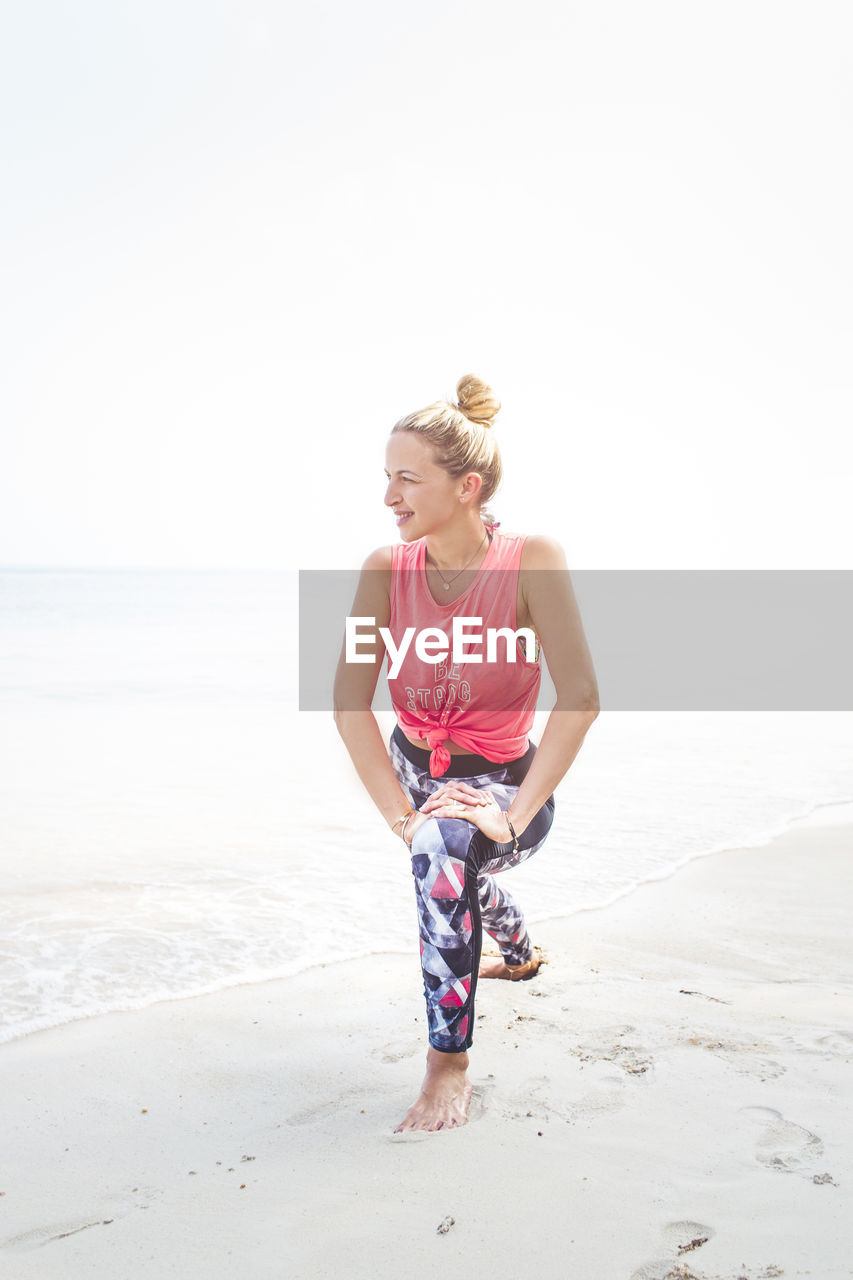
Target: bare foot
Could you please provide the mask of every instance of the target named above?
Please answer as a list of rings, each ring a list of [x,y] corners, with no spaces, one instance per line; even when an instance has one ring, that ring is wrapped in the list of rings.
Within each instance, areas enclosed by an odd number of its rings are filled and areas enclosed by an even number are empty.
[[[418,1130],[433,1131],[460,1126],[466,1123],[472,1088],[467,1079],[468,1053],[455,1054],[443,1053],[430,1047],[427,1054],[427,1070],[420,1094],[396,1129],[397,1133]]]
[[[508,979],[510,975],[508,967],[500,956],[482,956],[478,971],[479,978],[504,978]]]
[[[531,960],[521,966],[508,966],[502,957],[482,956],[478,970],[478,977],[502,979],[514,981],[526,979],[535,975],[542,962],[541,953],[537,950]]]

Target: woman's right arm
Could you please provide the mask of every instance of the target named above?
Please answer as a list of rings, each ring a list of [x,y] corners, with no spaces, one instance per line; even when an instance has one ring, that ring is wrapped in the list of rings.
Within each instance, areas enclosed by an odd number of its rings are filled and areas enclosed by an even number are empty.
[[[350,615],[376,619],[373,628],[364,623],[359,624],[359,637],[366,639],[372,636],[373,656],[372,662],[346,663],[345,641],[342,647],[334,684],[334,720],[359,776],[372,799],[391,828],[412,806],[393,770],[378,723],[371,707],[380,670],[385,657],[385,647],[378,630],[380,626],[388,626],[390,619],[390,590],[392,549],[389,545],[372,552],[364,562]],[[407,825],[406,836],[409,843],[416,823],[424,820],[412,818]],[[368,651],[367,643],[359,648]]]

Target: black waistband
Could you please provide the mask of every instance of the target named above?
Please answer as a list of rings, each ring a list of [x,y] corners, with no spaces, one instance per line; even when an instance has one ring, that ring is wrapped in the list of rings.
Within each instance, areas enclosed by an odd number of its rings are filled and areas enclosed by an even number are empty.
[[[477,754],[451,754],[449,767],[440,778],[465,778],[506,768],[517,769],[535,753],[535,745],[531,741],[523,755],[511,761],[495,762]],[[428,772],[431,752],[416,746],[410,742],[398,724],[392,734],[392,738],[404,756],[422,772]]]

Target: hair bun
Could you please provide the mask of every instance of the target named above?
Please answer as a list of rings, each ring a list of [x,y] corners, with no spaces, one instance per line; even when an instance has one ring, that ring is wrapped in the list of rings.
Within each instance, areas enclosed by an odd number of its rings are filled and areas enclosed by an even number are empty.
[[[468,419],[485,427],[490,427],[502,406],[490,387],[475,375],[469,374],[459,379],[456,389],[457,407]]]

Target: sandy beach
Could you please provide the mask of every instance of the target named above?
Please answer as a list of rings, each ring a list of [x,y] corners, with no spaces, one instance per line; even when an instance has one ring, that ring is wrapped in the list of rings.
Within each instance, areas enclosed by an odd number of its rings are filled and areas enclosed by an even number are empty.
[[[757,1280],[783,1276],[835,1280],[853,1275],[849,1219],[853,1164],[850,1094],[853,1024],[850,907],[853,896],[853,826],[794,829],[766,846],[709,855],[607,907],[548,923],[536,931],[549,963],[531,983],[480,982],[472,1062],[475,1092],[468,1126],[448,1133],[396,1135],[392,1131],[418,1090],[426,1045],[417,951],[319,967],[301,976],[79,1021],[8,1043],[0,1049],[2,1132],[0,1167],[0,1272],[25,1279],[159,1276],[287,1278],[512,1276],[588,1280]]]

